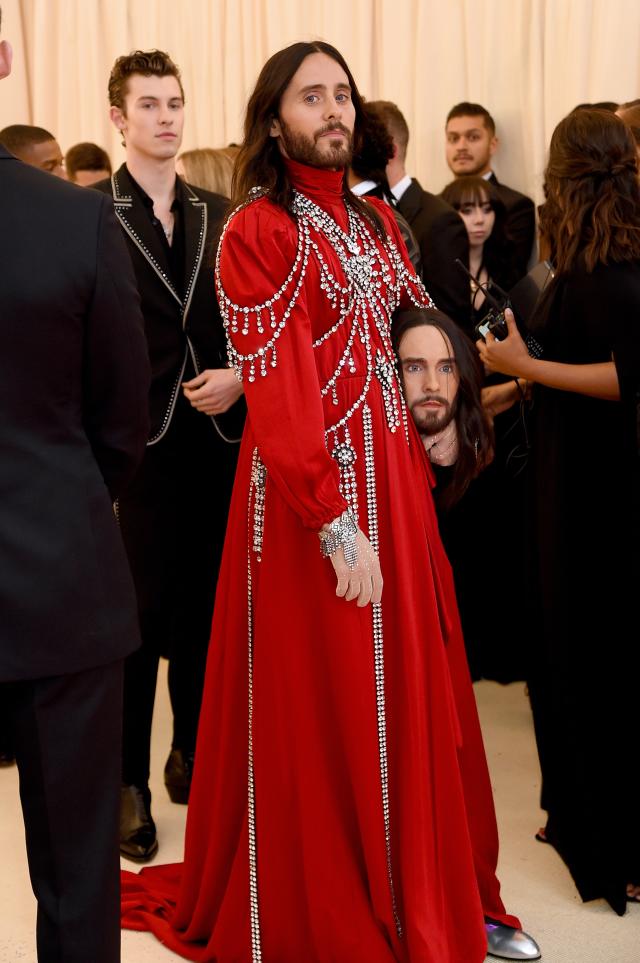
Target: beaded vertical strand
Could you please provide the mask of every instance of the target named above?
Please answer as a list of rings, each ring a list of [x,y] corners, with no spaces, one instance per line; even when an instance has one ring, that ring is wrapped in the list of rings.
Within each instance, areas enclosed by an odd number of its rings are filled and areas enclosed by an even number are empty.
[[[394,920],[399,940],[403,935],[402,925],[399,917],[393,879],[390,816],[387,740],[385,693],[383,620],[381,603],[372,603],[375,679],[380,768],[387,869]],[[369,540],[374,551],[379,555],[379,543],[375,470],[375,461],[371,411],[366,403],[363,408],[363,428],[365,459],[365,470]]]
[[[262,963],[257,866],[257,850],[255,808],[254,759],[253,750],[253,629],[252,554],[251,518],[255,492],[254,475],[252,471],[249,489],[248,518],[247,573],[248,661],[248,828],[250,918],[252,957],[252,963]],[[257,459],[257,448],[254,452],[254,466]]]

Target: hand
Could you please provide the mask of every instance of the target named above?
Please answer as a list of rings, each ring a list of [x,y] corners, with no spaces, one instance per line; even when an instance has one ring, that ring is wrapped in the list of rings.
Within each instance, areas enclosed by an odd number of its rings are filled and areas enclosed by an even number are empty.
[[[337,576],[336,595],[348,601],[356,599],[358,607],[365,607],[369,602],[379,603],[382,595],[383,583],[379,560],[370,543],[362,531],[358,530],[356,537],[358,560],[354,568],[349,568],[345,560],[342,546],[330,558]]]
[[[488,371],[497,372],[514,377],[529,378],[532,360],[517,328],[513,313],[509,308],[504,311],[508,330],[508,336],[500,342],[488,331],[485,341],[481,339],[476,342],[476,346],[482,361]]]
[[[489,386],[482,388],[481,394],[481,398],[484,411],[491,424],[496,416],[507,410],[520,400],[521,396],[515,381],[510,381],[503,383]]]
[[[185,396],[192,406],[206,415],[214,415],[221,414],[227,411],[243,392],[242,384],[237,379],[235,372],[231,369],[207,369],[191,380],[182,384]]]

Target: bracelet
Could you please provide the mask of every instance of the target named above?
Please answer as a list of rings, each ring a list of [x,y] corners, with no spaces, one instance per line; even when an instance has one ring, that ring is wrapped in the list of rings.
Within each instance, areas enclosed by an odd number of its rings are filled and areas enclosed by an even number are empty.
[[[358,557],[356,538],[358,530],[356,521],[348,509],[331,522],[327,531],[318,532],[321,543],[321,552],[323,557],[328,558],[332,556],[337,552],[338,548],[342,546],[345,559],[349,568],[353,569],[357,563]]]

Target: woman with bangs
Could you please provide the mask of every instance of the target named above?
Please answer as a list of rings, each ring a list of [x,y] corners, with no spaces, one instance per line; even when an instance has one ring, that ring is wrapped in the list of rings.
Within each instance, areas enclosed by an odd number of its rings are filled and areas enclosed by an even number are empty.
[[[518,388],[511,377],[485,372],[483,399],[484,410],[494,427],[495,445],[493,461],[473,482],[462,500],[441,522],[448,554],[453,564],[469,665],[473,679],[486,678],[504,683],[525,679],[529,640],[521,622],[526,587],[523,564],[504,564],[505,558],[522,559],[524,551],[525,486],[522,470],[526,451],[526,434],[519,410],[512,407],[526,389],[524,382]],[[444,189],[442,196],[459,214],[465,224],[469,241],[468,268],[471,272],[469,302],[469,324],[463,330],[475,341],[474,327],[493,309],[485,291],[502,304],[505,294],[520,278],[513,256],[513,246],[505,228],[506,209],[493,184],[478,175],[458,177]],[[486,607],[484,580],[479,572],[500,572],[501,591],[499,606]],[[513,642],[514,630],[518,636],[518,645]]]
[[[457,211],[465,224],[469,242],[469,262],[467,266],[473,278],[470,282],[470,323],[468,333],[472,333],[474,327],[486,314],[490,307],[485,296],[485,289],[497,299],[502,300],[501,290],[507,291],[521,278],[514,263],[513,248],[505,226],[506,218],[506,209],[494,186],[482,177],[473,175],[456,178],[442,192],[442,198]]]

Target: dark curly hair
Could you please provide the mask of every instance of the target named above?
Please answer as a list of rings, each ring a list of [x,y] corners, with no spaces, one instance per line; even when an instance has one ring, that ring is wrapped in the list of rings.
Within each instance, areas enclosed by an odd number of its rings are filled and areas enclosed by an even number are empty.
[[[588,272],[593,271],[596,265],[640,260],[640,184],[638,180],[638,163],[634,139],[627,125],[611,111],[580,109],[572,112],[558,124],[552,136],[544,184],[545,202],[540,211],[540,234],[549,244],[552,260],[558,274],[569,270],[582,258]]]
[[[155,49],[150,51],[137,50],[127,55],[123,55],[116,60],[110,74],[108,85],[109,104],[124,110],[129,76],[136,74],[147,76],[174,76],[178,82],[182,98],[184,102],[184,92],[179,68],[166,52]]]

